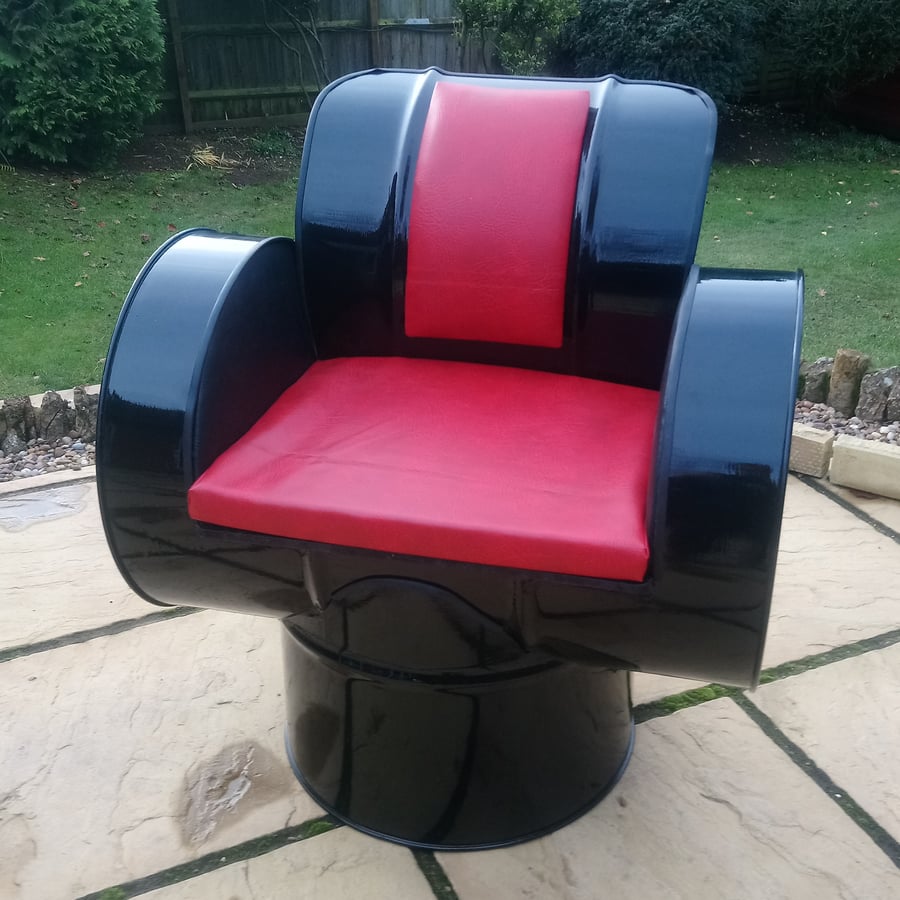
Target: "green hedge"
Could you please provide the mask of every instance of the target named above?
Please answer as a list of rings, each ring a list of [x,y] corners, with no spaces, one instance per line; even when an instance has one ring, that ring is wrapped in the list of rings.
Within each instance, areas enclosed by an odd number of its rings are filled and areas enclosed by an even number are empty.
[[[134,137],[156,106],[161,84],[163,43],[160,18],[154,0],[0,0],[0,21],[5,26],[0,34],[0,151],[10,157],[31,157],[54,162],[91,165],[111,160],[118,149]]]
[[[810,107],[824,107],[844,91],[900,68],[900,7],[897,0],[580,0],[580,14],[565,27],[561,56],[563,73],[591,76],[614,72],[627,77],[665,80],[690,84],[704,89],[718,101],[738,99],[763,54],[793,60],[799,96]]]
[[[577,75],[590,76],[611,72],[630,78],[671,81],[700,87],[720,102],[738,96],[757,57],[755,35],[760,13],[749,0],[581,0],[580,14],[568,29],[567,38]]]

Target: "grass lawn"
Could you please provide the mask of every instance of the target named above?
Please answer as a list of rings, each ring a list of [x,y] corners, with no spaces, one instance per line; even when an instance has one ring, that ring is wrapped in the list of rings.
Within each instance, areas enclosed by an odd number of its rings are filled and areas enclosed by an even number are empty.
[[[697,259],[701,265],[805,270],[806,284],[803,356],[807,359],[833,355],[840,346],[868,352],[876,366],[900,364],[900,144],[896,157],[870,162],[843,160],[791,162],[777,167],[760,165],[716,166],[713,170]]]
[[[85,176],[75,185],[71,176],[20,172],[13,174],[0,173],[0,398],[99,382],[112,330],[128,289],[151,252],[176,231],[200,225],[258,235],[293,234],[294,184],[291,179],[234,188],[227,174],[194,169],[160,174]]]
[[[194,168],[185,172],[181,156],[165,172],[80,176],[34,172],[0,173],[0,397],[99,382],[112,328],[131,282],[150,253],[174,231],[198,225],[251,234],[293,234],[294,163],[259,180]],[[900,364],[900,144],[844,135],[840,140],[795,141],[779,165],[717,162],[712,175],[698,257],[701,265],[791,269],[804,268],[807,278],[804,358],[832,355],[840,345],[868,352],[876,365]]]

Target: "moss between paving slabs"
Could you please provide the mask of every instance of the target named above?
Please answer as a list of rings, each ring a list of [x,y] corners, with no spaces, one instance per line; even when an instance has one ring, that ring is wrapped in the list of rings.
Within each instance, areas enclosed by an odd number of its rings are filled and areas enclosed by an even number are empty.
[[[281,848],[334,830],[342,825],[329,817],[322,817],[299,825],[287,828],[253,839],[223,850],[204,855],[190,862],[178,865],[139,879],[83,896],[80,900],[124,900],[203,875],[234,863],[257,857]]]

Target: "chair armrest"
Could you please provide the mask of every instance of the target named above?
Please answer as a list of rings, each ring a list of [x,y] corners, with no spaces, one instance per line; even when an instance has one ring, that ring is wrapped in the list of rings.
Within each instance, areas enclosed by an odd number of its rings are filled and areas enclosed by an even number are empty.
[[[120,570],[133,589],[152,602],[177,603],[191,592],[184,587],[185,570],[176,560],[187,556],[207,562],[222,542],[202,534],[188,516],[186,496],[191,483],[214,458],[245,432],[274,401],[315,359],[302,305],[293,239],[246,238],[199,229],[177,234],[149,259],[130,290],[113,335],[102,382],[98,418],[98,493],[107,538]],[[225,597],[197,605],[232,606]]]
[[[801,340],[803,273],[692,269],[678,311],[662,390],[655,469],[650,507],[651,574],[655,584],[654,597],[665,609],[704,614],[718,622],[733,625],[733,641],[710,641],[696,653],[700,670],[717,669],[721,681],[754,685],[758,677],[771,596],[784,499]]]

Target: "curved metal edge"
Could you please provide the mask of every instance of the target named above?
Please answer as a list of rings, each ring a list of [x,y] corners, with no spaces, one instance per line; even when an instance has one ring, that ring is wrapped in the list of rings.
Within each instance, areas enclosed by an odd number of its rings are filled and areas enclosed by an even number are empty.
[[[253,251],[232,270],[212,307],[205,332],[200,342],[185,409],[185,486],[186,490],[217,456],[243,435],[316,358],[297,282],[295,244],[289,237],[261,238]]]
[[[781,449],[781,462],[779,470],[780,491],[777,498],[779,513],[778,529],[773,539],[775,545],[774,549],[776,556],[780,539],[784,501],[786,493],[792,434],[799,370],[801,359],[805,282],[805,274],[799,269],[796,273],[796,307],[794,341],[791,365],[792,380],[791,385],[791,402],[786,405],[785,413],[784,437]],[[757,655],[749,687],[754,690],[759,683],[767,635],[766,628],[759,643]],[[769,571],[768,600],[765,612],[766,623],[769,617],[776,567],[774,561]]]
[[[632,716],[629,735],[629,741],[619,768],[605,785],[582,806],[558,821],[537,830],[505,840],[491,842],[446,844],[416,841],[372,829],[343,815],[317,792],[298,766],[291,746],[289,725],[284,725],[284,742],[286,755],[293,774],[306,793],[333,818],[357,831],[372,837],[412,849],[446,852],[461,852],[499,849],[529,842],[553,833],[573,823],[589,812],[608,796],[620,782],[632,758],[635,741],[636,726]]]
[[[802,328],[803,273],[693,269],[677,315],[662,393],[650,511],[651,573],[654,597],[665,609],[699,613],[729,629],[732,636],[728,660],[712,640],[694,649],[693,668],[705,678],[750,687],[758,678],[771,598],[783,508]]]
[[[121,575],[131,589],[144,600],[155,605],[168,608],[171,604],[163,603],[152,598],[136,583],[115,549],[115,544],[111,529],[111,517],[108,505],[105,480],[107,469],[102,460],[103,435],[108,430],[106,426],[110,401],[110,386],[119,343],[132,307],[137,303],[143,285],[148,275],[171,248],[186,237],[195,234],[214,234],[214,230],[200,227],[180,231],[168,239],[154,251],[142,267],[127,294],[112,334],[103,373],[98,401],[97,424],[97,455],[96,478],[101,519],[106,539],[115,563]]]
[[[323,358],[362,354],[418,356],[558,371],[658,389],[677,300],[695,252],[714,143],[716,115],[711,99],[695,89],[654,81],[633,81],[613,76],[597,79],[520,78],[449,73],[434,67],[421,70],[372,70],[348,75],[328,87],[319,97],[311,115],[300,171],[295,226],[300,276],[319,353]],[[591,110],[584,137],[570,243],[563,347],[552,349],[480,342],[406,337],[403,326],[409,216],[418,151],[433,91],[439,80],[522,89],[588,89]]]
[[[288,602],[287,593],[302,589],[302,577],[294,573],[296,553],[277,549],[248,552],[198,528],[187,513],[187,491],[194,466],[193,434],[201,392],[211,379],[203,377],[203,364],[235,354],[243,370],[230,373],[230,378],[251,381],[253,351],[261,369],[271,368],[271,347],[267,356],[253,336],[255,322],[267,338],[272,329],[281,327],[292,338],[303,328],[284,329],[284,318],[266,315],[275,301],[282,312],[293,302],[299,311],[292,241],[288,238],[252,238],[199,229],[177,235],[152,256],[130,291],[114,333],[101,390],[102,413],[98,418],[98,490],[102,520],[112,555],[126,582],[140,597],[161,606],[196,600],[196,605],[285,615],[302,606],[302,598]],[[228,410],[229,421],[249,428],[254,411],[246,408],[247,403],[270,404],[278,396],[260,396],[273,379],[264,377],[252,400],[238,397]],[[273,254],[280,260],[275,281],[261,291],[262,270],[270,270]],[[299,340],[290,374],[301,371],[309,361]],[[214,380],[222,372],[213,365]]]

